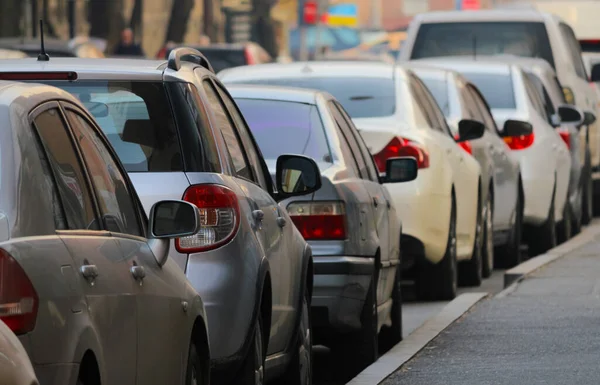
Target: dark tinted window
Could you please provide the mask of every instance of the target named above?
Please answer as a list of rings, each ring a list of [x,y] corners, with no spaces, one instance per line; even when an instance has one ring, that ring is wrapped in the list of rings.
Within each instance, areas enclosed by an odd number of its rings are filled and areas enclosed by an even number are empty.
[[[411,57],[414,59],[421,58],[445,56],[462,56],[485,55],[508,54],[527,57],[537,57],[545,59],[554,67],[554,61],[546,29],[543,23],[533,22],[459,22],[455,23],[428,23],[420,26]]]
[[[516,103],[514,93],[512,77],[508,74],[467,73],[461,73],[477,87],[485,98],[491,109],[512,109],[516,108]]]
[[[566,46],[569,52],[570,59],[578,77],[587,80],[587,76],[585,66],[583,62],[581,51],[579,44],[572,29],[567,25],[561,22],[560,29],[564,39],[565,39]]]
[[[331,162],[331,156],[324,130],[317,108],[312,105],[293,102],[269,100],[237,98],[236,102],[243,114],[260,148],[263,155],[266,159],[275,159],[280,155],[286,153],[307,155],[319,162]]]
[[[173,115],[164,85],[160,82],[79,81],[74,83],[56,82],[52,84],[66,90],[78,98],[93,115],[118,155],[127,172],[158,172],[183,171],[183,163],[179,140]]]
[[[600,52],[600,40],[579,40],[581,51],[586,52]]]
[[[250,84],[263,84],[314,89],[322,90],[331,94],[340,102],[348,113],[353,118],[380,117],[393,115],[395,111],[396,101],[396,94],[393,79],[389,78],[361,77],[338,77],[320,78],[293,78],[265,79],[245,81],[241,81],[241,83]]]
[[[68,109],[67,116],[77,140],[95,190],[105,229],[112,232],[124,233],[138,236],[142,236],[134,201],[118,166],[112,157],[105,144],[97,133],[82,116]]]
[[[446,117],[450,114],[449,104],[449,99],[447,82],[445,79],[441,79],[428,77],[420,77],[423,82],[429,90],[433,96],[443,113]]]
[[[85,174],[77,156],[65,123],[58,109],[50,109],[41,113],[34,119],[34,123],[44,148],[57,186],[69,229],[90,230],[98,230],[95,214],[94,206],[86,180]]]
[[[553,104],[549,96],[543,83],[540,78],[533,74],[526,72],[525,75],[534,86],[536,89],[540,98],[544,109],[549,118],[551,116],[555,113]]]

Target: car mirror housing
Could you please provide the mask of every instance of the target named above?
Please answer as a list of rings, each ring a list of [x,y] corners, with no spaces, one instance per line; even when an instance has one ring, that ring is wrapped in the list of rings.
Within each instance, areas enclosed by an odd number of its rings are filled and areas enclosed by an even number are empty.
[[[457,142],[463,142],[471,140],[479,139],[484,135],[485,129],[484,124],[478,121],[469,119],[462,119],[458,124],[458,128],[459,134]]]
[[[277,158],[276,169],[276,182],[278,197],[282,199],[289,197],[306,195],[317,191],[321,186],[321,174],[318,166],[313,159],[305,156],[299,155],[284,154]]]
[[[533,127],[530,123],[523,121],[510,119],[505,121],[502,133],[502,137],[515,137],[529,135],[533,133]]]
[[[386,159],[386,174],[382,181],[384,183],[399,183],[408,182],[416,179],[418,175],[418,165],[417,160],[413,157],[398,157]]]

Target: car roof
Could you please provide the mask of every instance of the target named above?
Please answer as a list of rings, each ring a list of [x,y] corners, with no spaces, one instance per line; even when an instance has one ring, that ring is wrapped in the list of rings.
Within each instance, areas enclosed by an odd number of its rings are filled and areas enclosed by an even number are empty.
[[[415,16],[414,21],[418,23],[441,23],[464,22],[542,22],[554,20],[558,21],[562,20],[558,16],[548,13],[532,9],[485,9],[487,10],[465,11],[441,11],[422,13]]]
[[[26,83],[0,80],[0,108],[7,108],[15,103],[19,103],[20,109],[28,111],[47,100],[65,100],[75,104],[83,109],[79,101],[68,92],[56,87],[38,83],[28,82]]]
[[[414,60],[415,63],[421,63],[433,66],[451,69],[460,72],[470,72],[496,74],[509,74],[513,67],[517,66],[517,64],[507,61],[498,60],[494,57],[476,56],[478,57],[464,56],[452,56],[448,57],[438,57]]]
[[[323,91],[309,89],[260,85],[228,85],[227,89],[234,98],[244,98],[270,100],[276,100],[310,104],[315,104],[319,94],[331,97]]]

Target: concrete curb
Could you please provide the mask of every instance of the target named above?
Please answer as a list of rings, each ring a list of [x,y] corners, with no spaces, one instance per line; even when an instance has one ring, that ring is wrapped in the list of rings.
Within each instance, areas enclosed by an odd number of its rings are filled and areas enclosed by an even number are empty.
[[[593,220],[591,224],[583,229],[581,233],[564,243],[550,250],[545,254],[540,255],[526,261],[509,270],[504,273],[504,286],[505,290],[515,283],[520,281],[530,274],[542,267],[558,259],[563,257],[593,240],[600,234],[600,220]],[[496,296],[503,296],[503,291]]]
[[[414,356],[446,328],[463,315],[477,303],[488,295],[488,293],[465,293],[457,297],[449,303],[436,315],[428,320],[375,362],[360,373],[346,385],[376,385],[380,383],[396,371]]]

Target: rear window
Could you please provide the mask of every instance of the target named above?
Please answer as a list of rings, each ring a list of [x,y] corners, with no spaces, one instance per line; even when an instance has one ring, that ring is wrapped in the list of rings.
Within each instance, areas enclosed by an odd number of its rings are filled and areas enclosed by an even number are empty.
[[[430,23],[421,25],[412,52],[412,59],[446,56],[462,56],[506,54],[527,57],[543,58],[554,67],[554,61],[545,25],[539,22],[462,22],[458,23]]]
[[[429,90],[445,116],[448,117],[450,113],[449,105],[449,101],[448,88],[447,83],[445,79],[430,78],[424,77],[420,77],[420,78]]]
[[[600,52],[600,40],[580,40],[579,43],[580,43],[580,47],[582,52],[596,52],[596,53]]]
[[[478,88],[486,100],[491,109],[512,109],[516,108],[516,104],[512,82],[512,77],[507,74],[468,73],[461,73]]]
[[[318,110],[314,105],[284,101],[255,99],[235,98],[236,102],[242,112],[263,155],[267,159],[275,159],[280,155],[284,153],[305,155],[314,159],[319,162],[331,162],[330,151]]]
[[[249,80],[240,81],[237,83],[252,84],[262,84],[280,86],[304,88],[321,90],[329,93],[337,99],[352,118],[385,117],[395,114],[396,98],[393,79],[389,78],[379,78],[371,77],[367,78],[357,77],[332,77],[324,78],[312,77],[310,78],[288,78]]]

